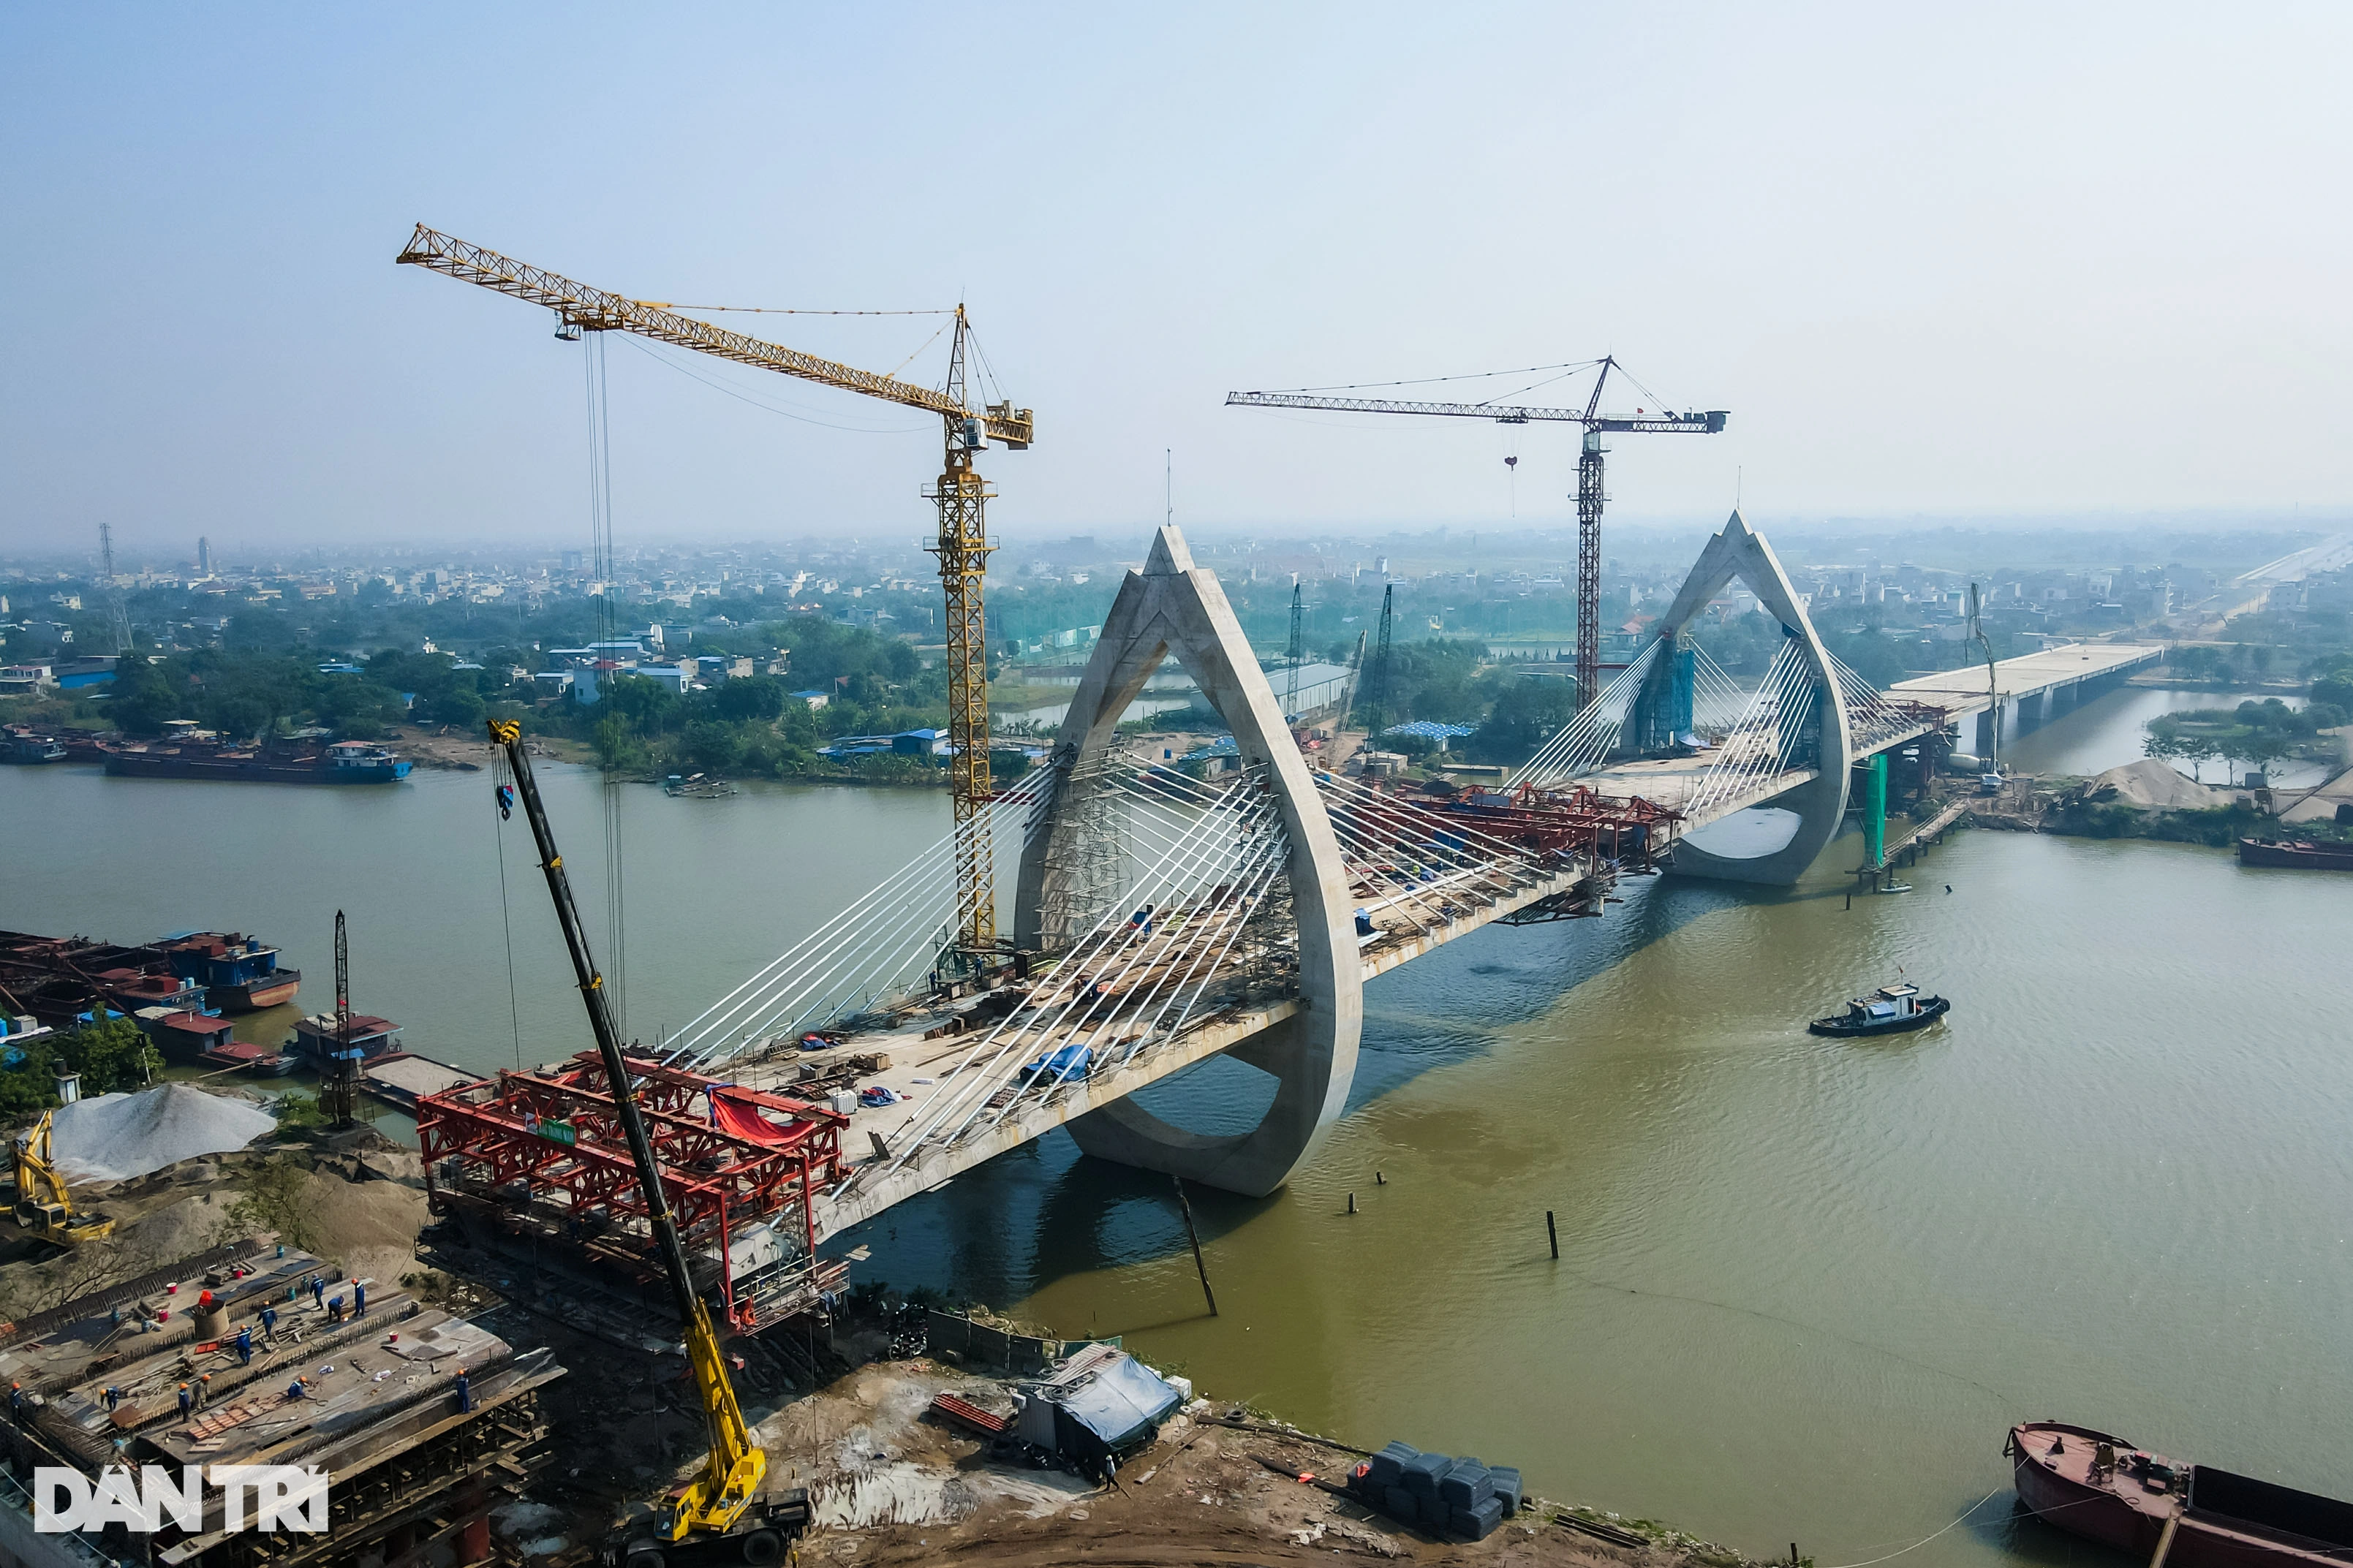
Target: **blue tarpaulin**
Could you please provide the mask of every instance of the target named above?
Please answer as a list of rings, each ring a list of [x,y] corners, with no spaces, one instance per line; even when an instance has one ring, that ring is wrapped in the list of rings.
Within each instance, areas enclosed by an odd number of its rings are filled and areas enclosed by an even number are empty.
[[[1088,1047],[1074,1044],[1063,1047],[1028,1064],[1022,1070],[1025,1075],[1041,1075],[1058,1081],[1075,1076],[1083,1077],[1091,1065],[1092,1050]]]

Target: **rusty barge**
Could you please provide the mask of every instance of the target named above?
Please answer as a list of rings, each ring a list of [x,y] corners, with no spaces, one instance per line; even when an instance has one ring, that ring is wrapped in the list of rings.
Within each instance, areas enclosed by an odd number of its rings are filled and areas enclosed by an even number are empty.
[[[2013,1426],[2004,1450],[2012,1458],[2017,1496],[2030,1510],[2060,1530],[2176,1568],[2340,1568],[2353,1554],[2353,1504],[2202,1465],[2179,1464],[2110,1434],[2055,1421]]]

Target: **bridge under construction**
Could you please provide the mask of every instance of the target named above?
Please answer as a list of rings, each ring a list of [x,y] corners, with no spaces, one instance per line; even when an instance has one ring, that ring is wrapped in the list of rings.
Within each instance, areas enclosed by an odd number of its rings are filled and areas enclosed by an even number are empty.
[[[1144,567],[1124,580],[1048,762],[990,800],[978,827],[994,861],[1019,868],[1002,960],[975,972],[960,963],[963,828],[909,860],[634,1063],[661,1104],[653,1132],[673,1202],[732,1320],[750,1330],[810,1303],[839,1277],[818,1251],[830,1237],[1058,1127],[1090,1153],[1247,1194],[1271,1193],[1303,1164],[1344,1109],[1355,1069],[1366,983],[1484,927],[1603,916],[1620,879],[1659,871],[1786,885],[1841,831],[1853,780],[1884,782],[1887,757],[1910,752],[1925,769],[1963,715],[2037,695],[2023,660],[2006,684],[1921,683],[1883,694],[1827,651],[1768,545],[1736,515],[1708,543],[1672,606],[1615,679],[1502,788],[1430,791],[1331,771],[1303,754],[1212,573],[1196,566],[1175,527],[1161,528]],[[616,1195],[608,1097],[584,1062],[427,1096],[418,1115],[437,1199],[629,1258],[638,1219]],[[1126,750],[1116,726],[1145,681],[1174,657],[1233,731],[1227,770],[1198,777]],[[1176,1126],[1138,1105],[1135,1092],[1219,1054],[1271,1075],[1276,1090],[1255,1128],[1216,1136]],[[1738,683],[1691,645],[1685,628],[1737,579],[1786,633],[1760,680]],[[2092,645],[2049,664],[2050,683],[2080,691],[2158,656],[2140,645]]]

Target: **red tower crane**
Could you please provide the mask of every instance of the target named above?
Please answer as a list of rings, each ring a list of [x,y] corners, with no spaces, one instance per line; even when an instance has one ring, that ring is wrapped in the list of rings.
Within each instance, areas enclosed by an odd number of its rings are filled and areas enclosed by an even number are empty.
[[[1619,368],[1612,356],[1595,362],[1599,372],[1584,409],[1518,405],[1492,402],[1469,404],[1340,396],[1325,392],[1230,392],[1227,405],[1482,418],[1499,423],[1564,422],[1583,426],[1577,499],[1579,526],[1577,601],[1576,677],[1579,707],[1590,703],[1599,693],[1599,530],[1605,500],[1603,433],[1715,434],[1724,430],[1729,415],[1724,411],[1650,414],[1640,409],[1634,416],[1605,416],[1599,410],[1609,376]]]

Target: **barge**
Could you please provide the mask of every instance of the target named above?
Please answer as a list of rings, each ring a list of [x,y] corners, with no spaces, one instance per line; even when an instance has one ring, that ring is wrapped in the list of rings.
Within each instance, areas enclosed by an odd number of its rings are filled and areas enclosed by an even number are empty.
[[[2238,858],[2241,865],[2273,868],[2353,870],[2353,844],[2323,844],[2304,840],[2271,840],[2243,837],[2238,839]]]
[[[280,966],[280,950],[241,933],[192,932],[173,935],[160,944],[174,973],[205,987],[213,1007],[237,1013],[256,1011],[290,1003],[298,992],[301,971]]]
[[[2021,1501],[2052,1526],[2148,1560],[2159,1554],[2169,1568],[2340,1568],[2353,1554],[2353,1504],[2202,1465],[2181,1465],[2108,1433],[2054,1421],[2013,1426],[2004,1450],[2013,1460],[2015,1487]]]
[[[414,764],[382,746],[357,741],[338,742],[321,752],[282,751],[267,744],[257,747],[220,746],[192,740],[174,743],[127,745],[106,752],[105,772],[114,776],[337,784],[396,783],[407,777]]]

